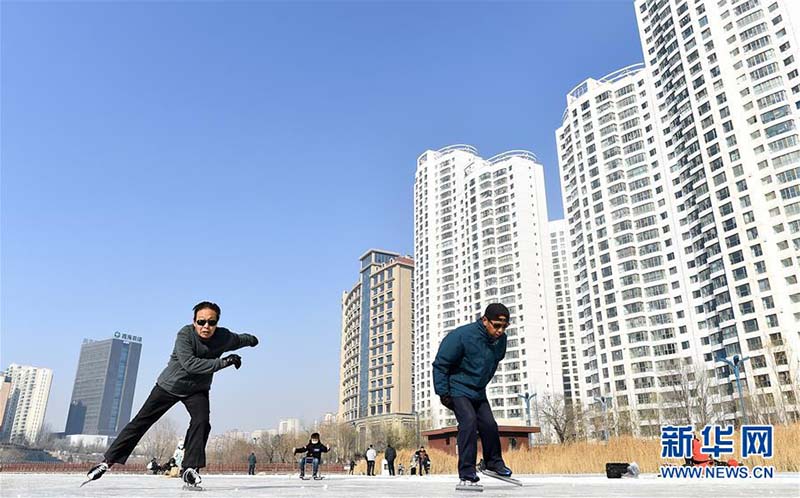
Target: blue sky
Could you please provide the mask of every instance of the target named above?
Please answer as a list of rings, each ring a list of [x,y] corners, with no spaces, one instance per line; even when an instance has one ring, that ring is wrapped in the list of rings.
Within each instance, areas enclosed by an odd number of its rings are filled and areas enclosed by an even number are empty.
[[[212,390],[212,430],[272,428],[282,416],[311,419],[336,408],[341,294],[358,280],[358,257],[371,246],[410,254],[413,250],[413,177],[418,154],[458,142],[475,145],[484,157],[520,147],[535,152],[545,165],[550,219],[562,218],[554,136],[570,89],[587,77],[598,77],[642,59],[632,0],[579,2],[441,3],[150,3],[4,3],[1,22],[2,172],[0,187],[1,367],[13,362],[53,368],[54,380],[46,420],[57,430],[63,430],[82,338],[107,338],[116,330],[144,337],[134,410],[138,409],[167,360],[177,329],[191,321],[191,305],[206,298],[222,305],[222,326],[260,336],[260,348],[245,350],[243,369],[219,372]],[[186,419],[180,406],[169,413],[179,423]]]

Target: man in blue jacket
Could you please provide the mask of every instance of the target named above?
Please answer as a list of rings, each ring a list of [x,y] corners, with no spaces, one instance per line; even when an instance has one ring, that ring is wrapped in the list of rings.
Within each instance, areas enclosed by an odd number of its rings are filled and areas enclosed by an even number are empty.
[[[441,342],[433,366],[434,388],[443,405],[454,411],[458,424],[458,470],[461,481],[479,482],[476,472],[477,439],[480,435],[486,469],[503,477],[510,477],[512,472],[503,462],[498,428],[486,395],[486,386],[492,379],[499,363],[505,356],[507,344],[506,330],[511,316],[506,306],[494,302],[487,307],[483,316],[476,322],[461,326],[448,334]]]

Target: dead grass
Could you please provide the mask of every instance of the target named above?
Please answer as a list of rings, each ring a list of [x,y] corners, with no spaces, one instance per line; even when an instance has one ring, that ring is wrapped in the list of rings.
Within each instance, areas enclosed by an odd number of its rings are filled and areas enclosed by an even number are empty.
[[[538,446],[530,450],[517,450],[504,453],[504,459],[509,467],[517,474],[558,474],[605,473],[605,462],[637,462],[642,472],[655,473],[660,465],[666,463],[683,464],[682,460],[666,460],[661,458],[661,447],[659,439],[639,439],[628,436],[610,438],[607,444],[600,442],[583,442],[559,445]],[[743,463],[748,466],[763,465],[773,465],[777,472],[800,472],[800,422],[785,426],[775,426],[774,439],[774,456],[771,460],[760,457],[749,457]],[[432,449],[428,449],[434,474],[456,474],[457,464],[457,457]],[[408,469],[413,450],[399,450],[396,465],[402,463]],[[738,459],[741,455],[739,440],[739,432],[736,431],[734,456]],[[355,473],[366,474],[366,463],[362,459],[357,466]],[[380,474],[380,462],[384,455],[378,454],[376,473]]]

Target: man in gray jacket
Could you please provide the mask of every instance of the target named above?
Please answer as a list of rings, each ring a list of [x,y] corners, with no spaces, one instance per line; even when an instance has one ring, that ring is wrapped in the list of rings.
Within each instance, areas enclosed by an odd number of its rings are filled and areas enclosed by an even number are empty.
[[[221,311],[217,304],[205,301],[194,306],[193,324],[184,326],[178,333],[168,364],[159,376],[156,385],[134,419],[128,423],[105,453],[103,462],[93,467],[88,473],[88,481],[99,479],[112,466],[117,463],[124,464],[140,440],[150,427],[177,402],[183,403],[189,413],[191,420],[184,440],[185,452],[181,472],[185,484],[196,486],[202,481],[197,470],[206,466],[205,448],[210,431],[209,414],[209,392],[215,372],[232,365],[239,370],[242,358],[234,353],[221,359],[223,353],[247,346],[255,347],[259,341],[254,335],[234,333],[225,328],[217,327]]]

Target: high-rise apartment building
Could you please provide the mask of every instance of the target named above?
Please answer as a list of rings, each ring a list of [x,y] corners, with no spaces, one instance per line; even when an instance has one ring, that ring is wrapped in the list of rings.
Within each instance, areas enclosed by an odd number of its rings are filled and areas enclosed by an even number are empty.
[[[10,378],[9,394],[6,403],[0,439],[17,443],[32,443],[36,441],[42,429],[45,414],[52,380],[52,370],[44,368],[11,364],[5,372],[4,378]]]
[[[551,328],[558,333],[558,355],[556,362],[560,365],[563,393],[567,404],[580,403],[581,396],[580,387],[579,363],[581,358],[580,339],[575,333],[572,309],[572,283],[570,277],[572,273],[570,266],[569,249],[569,229],[565,220],[549,221],[550,252],[551,262],[551,275],[547,282],[551,285],[548,295],[548,303],[550,307]]]
[[[640,1],[635,2],[648,80],[655,105],[653,113],[666,160],[663,169],[677,224],[674,240],[688,277],[687,298],[691,298],[692,326],[698,334],[708,375],[716,379],[715,407],[725,420],[740,420],[733,371],[717,358],[749,357],[743,377],[753,411],[773,419],[798,418],[797,375],[800,358],[800,142],[797,130],[800,102],[799,2],[771,0]]]
[[[338,415],[341,421],[362,421],[371,417],[381,416],[385,420],[394,418],[406,420],[412,412],[412,284],[414,261],[397,253],[372,249],[362,255],[359,281],[342,298],[342,325],[340,359],[340,386]]]
[[[690,333],[683,275],[674,240],[675,229],[659,145],[655,137],[656,131],[652,102],[643,65],[634,65],[597,80],[589,78],[571,91],[557,137],[566,222],[568,226],[575,328],[579,344],[580,393],[586,403],[602,402],[614,407],[624,431],[640,427],[643,434],[653,435],[659,432],[665,380],[660,376],[696,364],[696,336]]]
[[[732,371],[721,359],[749,358],[743,366],[743,383],[751,411],[769,420],[797,418],[797,368],[800,349],[800,260],[800,145],[796,132],[800,94],[796,26],[799,2],[744,0],[679,1],[675,0],[637,0],[635,4],[645,61],[597,80],[588,79],[569,93],[561,127],[557,131],[563,198],[569,235],[576,332],[581,342],[580,380],[586,404],[598,400],[623,419],[616,424],[647,435],[655,435],[661,422],[743,421]]]
[[[562,387],[557,331],[548,328],[547,278],[550,264],[550,245],[542,165],[531,152],[511,151],[486,159],[481,158],[475,148],[467,145],[456,145],[437,150],[427,150],[418,157],[414,191],[415,268],[414,285],[414,408],[425,424],[433,428],[455,425],[454,414],[441,405],[434,391],[431,365],[443,336],[459,326],[477,320],[489,303],[500,302],[508,306],[512,316],[506,356],[486,390],[499,424],[523,425],[527,419],[521,394],[561,393]]]

